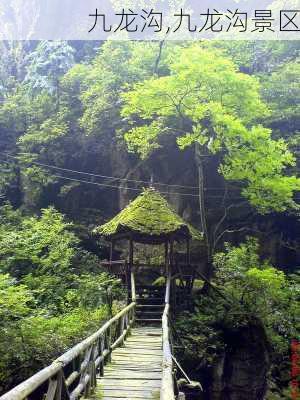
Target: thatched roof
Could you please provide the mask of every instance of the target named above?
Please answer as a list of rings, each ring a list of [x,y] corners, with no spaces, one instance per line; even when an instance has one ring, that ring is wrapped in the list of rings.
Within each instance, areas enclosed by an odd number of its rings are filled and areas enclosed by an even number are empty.
[[[168,203],[155,189],[147,189],[111,220],[103,225],[94,229],[95,234],[103,236],[107,239],[112,239],[120,237],[132,237],[133,240],[144,243],[162,243],[169,239],[173,239],[178,241],[189,238],[197,240],[202,240],[202,234],[197,230],[187,223],[178,215],[172,209]]]

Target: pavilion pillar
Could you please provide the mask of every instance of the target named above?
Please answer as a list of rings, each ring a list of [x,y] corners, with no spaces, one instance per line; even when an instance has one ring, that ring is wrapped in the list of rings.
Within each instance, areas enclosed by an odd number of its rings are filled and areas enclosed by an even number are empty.
[[[187,305],[189,309],[190,308],[191,300],[191,296],[194,279],[194,270],[191,271],[191,267],[190,266],[191,262],[190,253],[190,238],[188,238],[186,243],[187,245],[187,255],[186,253],[187,259],[187,264],[189,268],[190,273],[192,273],[187,279],[186,277],[185,285],[185,289],[187,301]]]
[[[187,264],[188,265],[190,265],[190,239],[188,238],[186,242],[186,252],[187,260],[186,258]]]
[[[130,238],[129,243],[129,264],[131,270],[133,266],[133,242],[132,238]]]
[[[168,272],[169,256],[169,244],[167,240],[165,243],[165,270],[166,276]]]
[[[175,269],[174,260],[174,241],[173,238],[170,242],[170,258],[169,273],[168,277],[170,284],[170,302],[172,305],[172,311],[175,312],[176,310],[176,281],[172,280],[172,276],[174,273],[174,267]]]
[[[166,288],[165,303],[170,303],[171,285],[172,268],[173,262],[173,239],[172,241],[171,239],[170,244],[168,247],[168,257],[166,257],[167,261],[166,266]]]
[[[110,263],[112,263],[113,259],[114,246],[114,242],[113,239],[110,243]]]
[[[170,242],[170,270],[171,270],[174,264],[174,242],[172,239]]]
[[[135,287],[135,282],[133,268],[133,256],[134,252],[133,241],[131,237],[129,240],[129,267],[128,286],[128,304],[130,301],[134,301],[136,300]]]

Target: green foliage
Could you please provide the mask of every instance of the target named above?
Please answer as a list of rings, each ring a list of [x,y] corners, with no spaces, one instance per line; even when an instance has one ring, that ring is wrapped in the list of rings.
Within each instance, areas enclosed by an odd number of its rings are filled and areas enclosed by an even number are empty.
[[[194,126],[193,141],[197,140],[199,135],[210,137],[212,133],[207,125],[208,120],[218,117],[221,113],[234,119],[238,118],[242,123],[248,123],[263,115],[268,111],[259,96],[259,84],[255,78],[238,72],[232,61],[224,57],[221,52],[208,50],[196,44],[187,48],[179,49],[170,62],[170,75],[158,78],[152,78],[135,86],[133,91],[124,94],[125,104],[122,111],[125,116],[138,115],[145,120],[153,118],[163,126],[170,121],[165,121],[165,117],[174,117],[170,122],[177,123],[181,119],[182,130],[180,135],[191,134],[188,124],[183,125],[184,121]],[[177,131],[176,127],[172,125],[165,126],[172,132]],[[141,154],[144,149],[136,144],[136,148]],[[129,131],[127,138],[131,137]],[[212,69],[212,57],[214,61]]]
[[[275,42],[223,42],[188,44],[184,43],[164,44],[161,53],[159,43],[114,42],[108,41],[101,46],[93,62],[73,65],[73,51],[68,43],[62,42],[42,42],[32,47],[25,64],[26,79],[13,86],[0,108],[0,128],[4,133],[6,150],[25,153],[20,158],[20,180],[16,168],[1,174],[1,192],[6,192],[9,186],[18,183],[25,194],[24,203],[30,209],[37,210],[45,189],[58,180],[42,168],[27,163],[35,160],[64,167],[70,157],[79,160],[88,160],[90,146],[96,147],[98,156],[105,158],[124,134],[129,150],[139,153],[144,158],[163,145],[167,147],[171,141],[163,141],[166,135],[175,136],[181,149],[200,143],[202,153],[219,154],[221,160],[219,171],[226,179],[241,182],[243,189],[242,194],[262,213],[298,208],[292,197],[299,188],[299,180],[296,176],[295,160],[282,140],[274,140],[273,133],[280,138],[288,136],[290,149],[297,151],[298,142],[296,126],[298,121],[297,102],[297,88],[298,64],[294,61],[299,51],[295,43]],[[263,127],[261,123],[271,127],[272,131]]]
[[[271,118],[273,120],[275,119],[281,122],[287,122],[290,124],[299,120],[300,108],[299,104],[300,100],[299,77],[300,69],[299,62],[289,62],[276,70],[263,82],[263,94],[272,111]]]
[[[74,62],[73,54],[74,52],[72,48],[65,42],[59,41],[41,41],[36,48],[28,57],[27,63],[28,63],[25,81],[33,92],[37,91],[37,92],[45,90],[53,94],[54,91],[57,91],[59,79],[71,67]]]
[[[185,350],[184,358],[198,368],[210,368],[215,365],[219,358],[226,350],[233,334],[240,335],[248,328],[257,327],[261,333],[263,341],[265,332],[270,358],[272,364],[270,374],[275,383],[275,392],[280,392],[281,398],[285,398],[281,392],[285,390],[289,380],[284,377],[290,368],[289,361],[289,352],[291,340],[300,336],[300,327],[298,317],[300,311],[299,306],[300,287],[297,279],[288,277],[281,271],[273,267],[267,261],[261,262],[258,253],[259,248],[257,240],[249,237],[246,242],[236,247],[227,244],[224,252],[218,253],[214,256],[215,274],[213,282],[222,292],[224,297],[220,296],[217,292],[211,289],[208,295],[201,295],[194,298],[194,308],[193,313],[183,313],[176,324],[177,329],[180,333],[181,342]]]
[[[79,276],[74,275],[72,288],[67,290],[64,298],[66,310],[71,309],[82,308],[87,310],[99,307],[109,301],[109,295],[108,291],[110,290],[114,296],[124,294],[120,291],[119,282],[113,277],[108,275],[107,273],[102,272],[97,274],[83,274]]]
[[[247,73],[263,75],[265,80],[267,74],[277,69],[278,67],[293,61],[299,56],[299,43],[296,41],[250,41],[244,40],[246,41],[222,41],[211,43],[210,46],[220,48],[232,58],[233,58],[241,70]]]
[[[123,94],[124,103],[122,114],[130,120],[131,125],[140,124],[133,127],[124,134],[129,150],[135,151],[145,158],[154,150],[160,147],[160,137],[169,134],[176,135],[179,147],[183,149],[195,143],[200,144],[206,152],[224,154],[219,170],[227,180],[237,180],[246,183],[242,194],[262,213],[297,208],[292,196],[300,187],[299,179],[294,176],[285,176],[284,172],[287,167],[294,165],[295,160],[283,140],[275,141],[271,136],[271,131],[256,123],[269,116],[269,111],[261,99],[259,82],[256,78],[239,72],[233,62],[218,50],[206,48],[198,44],[194,44],[186,48],[180,48],[169,63],[170,75],[151,78],[135,85],[133,90]]]
[[[186,361],[189,366],[199,367],[200,362],[208,367],[212,367],[219,354],[221,354],[225,347],[223,336],[222,326],[219,322],[220,316],[222,315],[223,311],[222,303],[220,303],[214,298],[209,298],[203,297],[202,299],[197,301],[194,312],[192,313],[186,312],[181,314],[176,323],[176,331],[180,333],[180,341],[178,344],[184,348],[184,353],[181,358]]]
[[[28,377],[42,367],[48,364],[67,349],[98,329],[111,314],[110,305],[112,295],[114,299],[124,298],[118,280],[99,269],[99,260],[94,256],[78,248],[79,240],[71,230],[72,226],[59,212],[52,208],[42,210],[40,217],[25,217],[19,210],[15,211],[7,204],[0,208],[0,334],[0,351],[2,355],[0,363],[0,380],[6,384],[1,386],[1,391],[5,391],[11,386]]]
[[[271,126],[274,132],[277,137],[284,137],[290,148],[296,155],[298,160],[298,166],[293,166],[293,172],[296,173],[299,171],[299,159],[300,137],[299,124],[300,126],[300,86],[299,75],[300,71],[299,62],[295,61],[284,64],[276,69],[273,73],[266,77],[262,77],[262,94],[270,106],[271,111],[271,115],[267,118],[266,123]]]
[[[22,321],[22,330],[27,351],[40,365],[45,365],[49,363],[57,356],[68,350],[72,345],[76,344],[89,335],[93,333],[100,328],[109,315],[107,306],[89,310],[82,308],[74,309],[62,315],[49,318],[42,316],[33,316]]]
[[[9,323],[10,324],[14,325],[16,320],[17,321],[27,316],[34,301],[32,295],[28,289],[25,285],[16,285],[14,279],[7,274],[0,274],[0,319],[2,327],[9,327]]]
[[[297,299],[299,295],[299,285],[290,282],[283,272],[269,265],[267,262],[261,263],[258,257],[258,244],[256,240],[249,238],[247,242],[236,248],[228,245],[225,253],[217,253],[214,259],[216,270],[216,281],[237,307],[237,312],[241,314],[242,319],[250,318],[253,316],[260,319],[264,325],[270,341],[275,347],[278,346],[279,350],[286,351],[289,345],[289,339],[297,336],[300,328],[296,321],[296,317],[300,310],[297,304]],[[234,323],[238,323],[237,319]]]
[[[45,313],[38,312],[32,307],[33,297],[29,290],[23,285],[15,285],[11,279],[6,276],[0,275],[0,292],[1,296],[0,309],[1,318],[0,323],[0,350],[2,355],[0,363],[0,371],[1,391],[8,390],[10,386],[15,384],[28,377],[44,366],[49,364],[57,357],[84,338],[98,329],[109,316],[108,308],[102,305],[98,308],[89,309],[81,308],[70,309],[68,313],[50,317]],[[6,308],[2,307],[4,302]]]
[[[121,128],[124,123],[120,118],[119,114],[120,104],[120,94],[134,83],[138,82],[150,77],[154,72],[159,43],[151,42],[145,42],[141,47],[140,43],[131,41],[121,42],[107,41],[103,45],[93,63],[90,67],[76,67],[67,74],[67,78],[70,83],[70,78],[76,81],[81,81],[80,85],[82,90],[80,96],[83,107],[83,114],[80,121],[82,127],[87,134],[96,134],[100,136],[109,129]],[[165,53],[159,67],[161,71],[165,66],[166,58]]]
[[[91,254],[81,252],[78,246],[79,240],[71,230],[72,225],[66,222],[61,214],[52,208],[44,209],[40,217],[22,217],[19,211],[14,211],[9,205],[2,207],[0,236],[1,240],[0,249],[1,254],[0,263],[0,271],[7,272],[21,280],[33,292],[38,308],[47,310],[47,313],[54,314],[64,313],[76,308],[93,309],[107,302],[107,288],[117,289],[118,281],[95,267],[95,262],[98,263]],[[81,271],[84,264],[85,272]]]
[[[62,215],[52,208],[42,210],[41,218],[32,217],[24,218],[19,225],[14,226],[10,221],[1,225],[0,235],[1,239],[0,250],[1,255],[0,266],[1,270],[9,272],[18,277],[23,276],[30,272],[36,275],[41,275],[53,270],[58,277],[61,272],[67,270],[70,266],[71,261],[74,254],[74,247],[78,242],[77,238],[69,229],[71,225],[64,220]],[[7,213],[14,215],[14,211],[6,207],[0,211],[5,215],[1,216],[5,223],[8,219]],[[13,216],[14,220],[17,217]]]

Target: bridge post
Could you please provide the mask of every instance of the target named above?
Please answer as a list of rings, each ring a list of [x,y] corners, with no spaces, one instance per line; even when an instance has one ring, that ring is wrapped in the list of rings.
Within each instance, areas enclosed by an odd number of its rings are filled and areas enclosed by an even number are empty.
[[[104,359],[103,354],[105,346],[104,340],[104,336],[101,336],[100,339],[99,343],[100,345],[100,350],[99,354],[101,358],[100,364],[99,367],[99,372],[100,376],[104,376]]]

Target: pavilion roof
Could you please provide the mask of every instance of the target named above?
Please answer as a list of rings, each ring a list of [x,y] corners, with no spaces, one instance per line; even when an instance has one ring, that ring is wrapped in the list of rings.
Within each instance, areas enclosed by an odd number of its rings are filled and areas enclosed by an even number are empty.
[[[168,240],[174,240],[178,241],[188,239],[202,240],[202,233],[187,223],[173,210],[164,197],[154,189],[150,188],[145,190],[124,209],[108,222],[94,229],[95,234],[103,236],[107,239],[113,240],[119,238],[131,238],[137,242],[146,243],[162,243]]]

